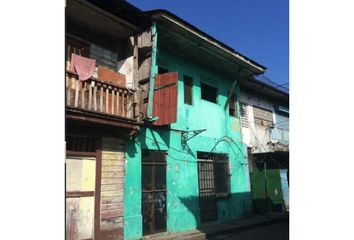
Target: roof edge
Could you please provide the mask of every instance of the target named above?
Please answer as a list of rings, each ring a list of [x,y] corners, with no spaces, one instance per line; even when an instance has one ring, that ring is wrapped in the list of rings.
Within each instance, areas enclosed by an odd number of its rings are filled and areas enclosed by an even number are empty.
[[[164,9],[157,9],[156,10],[144,11],[152,17],[155,15],[159,16],[166,15],[173,18],[184,25],[188,28],[206,37],[206,39],[210,42],[214,42],[214,45],[222,49],[222,50],[230,52],[241,60],[248,64],[250,64],[257,68],[261,73],[265,71],[267,68],[253,60],[238,52],[231,47],[220,41],[203,31],[188,22],[180,17]]]

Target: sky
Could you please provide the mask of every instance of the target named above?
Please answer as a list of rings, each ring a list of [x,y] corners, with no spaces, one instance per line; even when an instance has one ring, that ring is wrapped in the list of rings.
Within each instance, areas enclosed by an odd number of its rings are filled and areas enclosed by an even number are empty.
[[[268,68],[264,75],[274,82],[281,84],[287,84],[289,81],[289,4],[288,0],[225,0],[221,1],[209,0],[128,0],[128,2],[144,11],[156,9],[166,9],[222,42],[251,59]],[[288,87],[288,85],[283,86]]]

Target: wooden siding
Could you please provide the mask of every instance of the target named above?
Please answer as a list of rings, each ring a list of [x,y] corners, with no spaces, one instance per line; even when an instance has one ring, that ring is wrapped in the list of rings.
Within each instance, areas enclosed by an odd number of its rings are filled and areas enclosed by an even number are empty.
[[[134,52],[134,58],[135,56],[134,63],[135,64],[134,71],[134,82],[139,84],[143,90],[139,96],[139,106],[140,108],[139,115],[143,120],[147,115],[148,96],[150,84],[150,78],[152,63],[152,40],[153,38],[151,29],[149,29],[137,35],[136,40]]]
[[[169,72],[171,73],[157,74],[155,80],[154,98],[153,107],[153,116],[157,116],[159,119],[152,123],[155,125],[167,125],[176,122],[177,118],[177,90],[178,76],[178,72]]]
[[[271,111],[254,106],[253,107],[253,111],[255,124],[258,125],[264,126],[268,126],[272,124],[273,124],[273,116]]]
[[[100,239],[123,239],[123,222],[124,200],[124,177],[125,159],[124,154],[125,150],[123,140],[116,138],[102,138],[102,160],[101,183],[101,193],[100,216]]]

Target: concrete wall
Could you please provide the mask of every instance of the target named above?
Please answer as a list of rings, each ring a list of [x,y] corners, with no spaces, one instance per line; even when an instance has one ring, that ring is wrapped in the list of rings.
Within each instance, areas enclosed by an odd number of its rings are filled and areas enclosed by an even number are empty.
[[[177,122],[171,125],[172,130],[153,128],[143,129],[138,136],[127,143],[126,151],[126,162],[124,223],[125,227],[124,231],[125,239],[139,239],[142,235],[141,196],[141,149],[150,149],[167,150],[167,156],[167,231],[172,232],[188,230],[197,228],[200,224],[197,162],[196,157],[198,151],[210,152],[218,141],[214,152],[229,154],[231,196],[217,199],[218,222],[246,217],[251,211],[251,202],[248,167],[244,152],[244,146],[241,141],[241,128],[238,118],[230,117],[228,109],[224,110],[224,105],[232,83],[232,79],[226,79],[189,60],[179,57],[163,49],[159,49],[158,56],[163,59],[164,67],[171,71],[178,71],[179,76],[178,87],[178,109]],[[200,85],[201,75],[208,76],[207,83],[218,88],[218,103],[213,103],[201,99]],[[184,104],[183,73],[193,78],[193,106]],[[181,145],[182,132],[177,130],[198,130],[201,129],[208,129],[191,139],[185,145]],[[226,140],[225,136],[233,140]]]
[[[117,63],[117,71],[120,73],[124,74],[126,77],[126,87],[130,88],[134,88],[133,70],[134,64],[134,56],[132,56],[125,59],[121,60]]]

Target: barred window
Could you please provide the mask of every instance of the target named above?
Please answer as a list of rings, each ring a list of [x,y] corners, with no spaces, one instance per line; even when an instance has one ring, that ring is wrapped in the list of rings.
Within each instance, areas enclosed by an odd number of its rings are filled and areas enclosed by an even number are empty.
[[[242,102],[239,103],[240,109],[240,118],[242,127],[247,127],[245,128],[249,127],[248,121],[248,117],[247,106],[245,103],[240,103]]]
[[[197,154],[198,162],[201,163],[205,162],[211,165],[213,170],[212,174],[208,177],[210,180],[213,179],[214,184],[214,190],[216,194],[217,197],[224,197],[229,195],[230,193],[230,182],[229,165],[228,154],[213,153],[201,152],[197,152]]]

